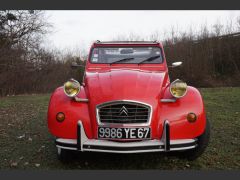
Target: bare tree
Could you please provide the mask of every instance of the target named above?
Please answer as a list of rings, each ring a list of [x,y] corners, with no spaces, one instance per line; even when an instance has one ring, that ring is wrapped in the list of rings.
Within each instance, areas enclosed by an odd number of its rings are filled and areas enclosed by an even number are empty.
[[[0,11],[0,69],[0,95],[9,94],[14,94],[17,90],[22,88],[21,83],[23,79],[29,76],[29,72],[32,68],[37,66],[35,49],[38,49],[41,42],[41,37],[46,33],[50,25],[45,21],[44,16],[44,12],[40,11],[14,10],[6,10],[4,11]]]
[[[213,26],[213,31],[215,32],[213,32],[215,36],[220,36],[222,34],[223,28],[224,26],[220,23],[219,19]]]
[[[240,31],[240,16],[238,16],[237,19],[237,30]]]

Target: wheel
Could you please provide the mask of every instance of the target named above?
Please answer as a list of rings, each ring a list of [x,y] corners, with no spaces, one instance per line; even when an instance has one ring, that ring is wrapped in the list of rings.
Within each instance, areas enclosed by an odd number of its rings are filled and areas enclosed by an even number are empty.
[[[67,162],[69,158],[69,151],[68,150],[57,147],[57,156],[59,160],[63,162]]]
[[[204,133],[198,137],[197,138],[197,147],[193,149],[188,150],[181,152],[180,151],[180,156],[181,158],[185,158],[189,160],[194,160],[201,156],[205,150],[208,145],[210,137],[210,123],[208,119],[206,121],[206,127]]]

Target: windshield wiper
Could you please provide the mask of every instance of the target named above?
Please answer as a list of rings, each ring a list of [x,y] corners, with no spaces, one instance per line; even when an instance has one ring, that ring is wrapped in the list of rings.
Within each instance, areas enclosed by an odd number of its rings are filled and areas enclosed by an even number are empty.
[[[152,61],[160,57],[160,55],[156,55],[158,56],[153,56],[143,60],[138,63],[138,65],[143,63],[147,61]]]
[[[116,63],[127,60],[133,60],[135,58],[132,57],[130,58],[126,58],[115,61],[110,63],[111,66],[113,64]]]

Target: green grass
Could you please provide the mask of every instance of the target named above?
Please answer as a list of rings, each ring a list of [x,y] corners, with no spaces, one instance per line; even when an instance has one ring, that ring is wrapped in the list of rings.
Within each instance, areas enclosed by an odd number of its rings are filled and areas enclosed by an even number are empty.
[[[74,153],[70,162],[65,164],[57,160],[56,155],[56,149],[53,142],[53,138],[49,133],[47,127],[47,108],[50,95],[33,95],[15,96],[0,98],[0,169],[175,169],[240,169],[240,88],[215,88],[211,89],[200,89],[203,96],[208,118],[211,123],[211,136],[210,143],[205,153],[198,159],[194,161],[189,161],[162,153],[130,154],[85,153]]]

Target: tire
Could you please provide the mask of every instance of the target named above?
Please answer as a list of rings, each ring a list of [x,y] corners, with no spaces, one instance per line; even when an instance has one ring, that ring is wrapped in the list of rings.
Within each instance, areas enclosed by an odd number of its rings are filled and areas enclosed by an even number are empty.
[[[62,162],[67,162],[69,159],[69,152],[70,154],[69,150],[64,149],[60,148],[57,147],[57,156],[58,160],[60,160]]]
[[[187,159],[191,161],[196,159],[202,155],[208,145],[210,137],[210,123],[208,119],[206,121],[206,127],[204,133],[198,137],[197,138],[197,147],[193,149],[188,150],[181,152],[180,153],[180,157],[183,158]]]

